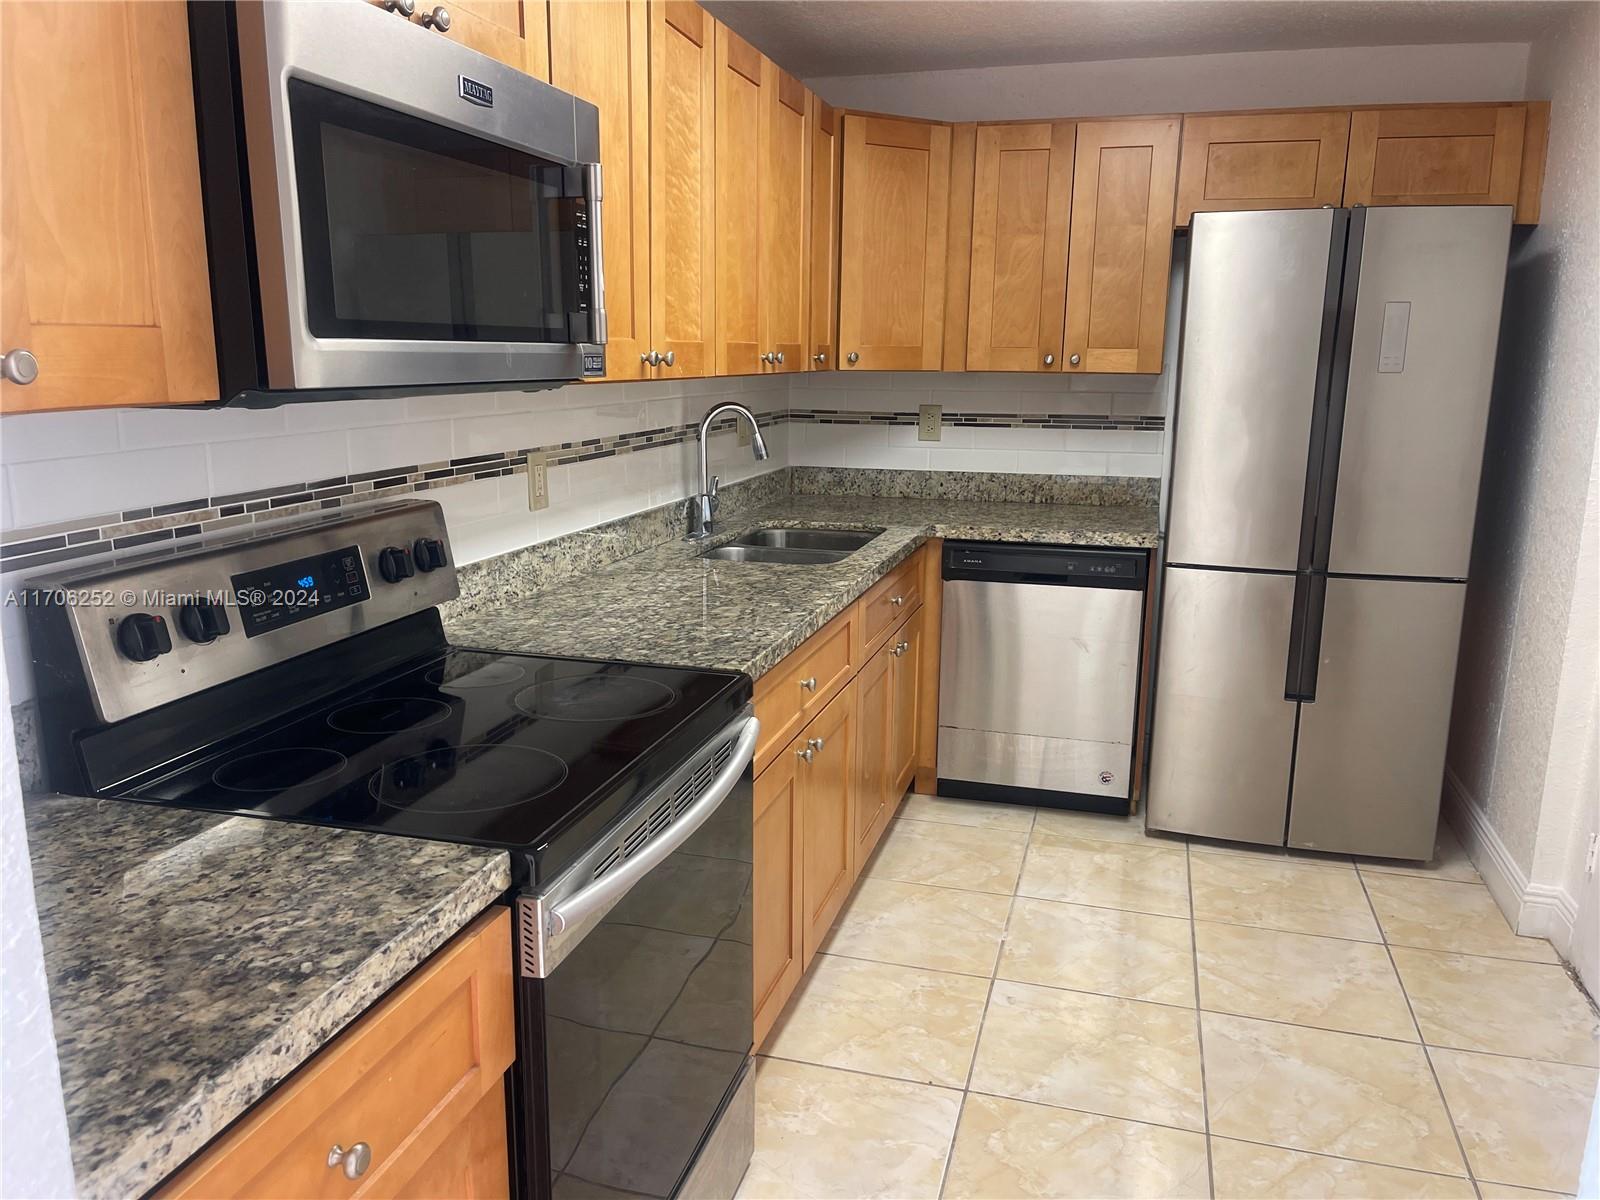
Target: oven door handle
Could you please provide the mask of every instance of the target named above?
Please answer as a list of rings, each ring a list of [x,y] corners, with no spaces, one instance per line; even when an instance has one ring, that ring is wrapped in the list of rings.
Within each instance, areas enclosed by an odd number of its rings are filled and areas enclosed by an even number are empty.
[[[734,787],[752,758],[760,727],[758,719],[752,716],[742,719],[742,727],[730,759],[698,800],[667,828],[662,835],[646,844],[640,851],[606,874],[601,879],[550,908],[546,915],[546,936],[553,936],[616,902],[640,880],[669,856],[705,823]]]

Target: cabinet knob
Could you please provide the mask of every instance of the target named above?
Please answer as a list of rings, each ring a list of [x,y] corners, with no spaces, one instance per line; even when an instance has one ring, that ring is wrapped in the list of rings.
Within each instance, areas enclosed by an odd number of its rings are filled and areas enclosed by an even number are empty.
[[[769,364],[773,364],[776,360],[773,352],[765,352],[760,357],[762,362]]]
[[[809,763],[813,761],[815,756],[815,750],[809,746],[807,748],[797,751],[797,756]]]
[[[1045,366],[1049,366],[1053,365],[1055,360],[1053,353],[1045,353],[1043,361]]]
[[[449,11],[441,5],[422,15],[420,22],[423,26],[435,28],[441,33],[448,32],[451,26],[451,17]]]
[[[809,677],[800,681],[800,686],[804,689],[810,691],[815,691],[817,686],[817,679],[814,677]]]
[[[808,738],[807,744],[810,749],[820,752],[824,749],[825,743],[825,739],[821,737]]]
[[[328,1168],[341,1168],[346,1178],[353,1180],[363,1175],[370,1165],[372,1157],[371,1146],[364,1142],[357,1142],[347,1149],[335,1144],[328,1153],[327,1164]]]
[[[905,596],[892,596],[889,601],[893,606],[897,607],[902,606],[905,602]]]
[[[1077,366],[1081,364],[1081,355],[1074,353],[1069,358],[1070,365]]]
[[[668,351],[666,354],[660,357],[660,362],[669,367],[675,365],[675,351]]]
[[[814,362],[820,365],[826,363],[827,359],[826,353],[819,352],[813,356]]]
[[[659,365],[661,361],[661,355],[652,349],[649,352],[641,354],[641,362],[653,367]]]
[[[851,366],[857,363],[859,359],[859,353],[852,351],[847,356],[847,361]]]
[[[905,641],[901,641],[895,645],[891,652],[895,657],[903,656],[909,649],[909,642]]]
[[[415,0],[383,0],[382,6],[389,11],[396,12],[409,19],[415,12]]]
[[[777,365],[782,365],[785,361],[784,352],[778,351],[774,353],[774,360]]]
[[[35,381],[38,375],[38,361],[31,352],[25,349],[18,348],[8,351],[0,359],[0,373],[6,380],[25,387]]]

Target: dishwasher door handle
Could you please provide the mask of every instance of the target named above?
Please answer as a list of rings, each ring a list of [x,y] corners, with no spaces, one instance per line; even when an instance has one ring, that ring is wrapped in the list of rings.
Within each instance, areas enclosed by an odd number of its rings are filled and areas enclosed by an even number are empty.
[[[647,843],[640,851],[609,871],[597,881],[568,897],[548,910],[546,917],[546,936],[553,936],[618,900],[640,880],[674,852],[710,818],[736,784],[751,760],[760,729],[757,717],[745,717],[729,760],[701,796],[668,827],[667,831]]]

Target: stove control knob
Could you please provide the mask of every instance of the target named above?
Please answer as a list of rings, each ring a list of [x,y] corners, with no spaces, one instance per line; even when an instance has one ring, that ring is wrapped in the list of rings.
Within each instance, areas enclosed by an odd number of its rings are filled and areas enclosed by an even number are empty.
[[[378,557],[379,572],[385,580],[391,583],[397,583],[415,574],[411,557],[405,548],[390,546],[380,550]]]
[[[178,612],[177,623],[180,630],[189,641],[202,645],[207,644],[230,632],[230,624],[224,606],[208,599],[199,598],[182,606]]]
[[[413,555],[417,569],[424,572],[430,572],[446,565],[446,560],[443,543],[440,539],[420,538],[414,542]]]
[[[116,627],[116,642],[124,656],[135,662],[148,662],[171,650],[172,644],[166,621],[160,616],[147,613],[134,613],[122,619]]]

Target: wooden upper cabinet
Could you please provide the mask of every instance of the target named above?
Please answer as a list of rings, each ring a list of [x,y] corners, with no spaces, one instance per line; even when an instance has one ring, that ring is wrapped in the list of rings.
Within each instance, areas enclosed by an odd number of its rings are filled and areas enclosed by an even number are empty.
[[[810,140],[810,233],[808,251],[810,262],[810,313],[808,331],[807,370],[830,370],[837,367],[838,300],[840,239],[841,172],[843,139],[840,113],[813,94],[808,93]]]
[[[715,286],[715,372],[724,375],[757,373],[761,365],[760,311],[761,199],[764,58],[756,49],[719,22],[715,24],[716,131],[714,165],[716,184]]]
[[[1359,110],[1352,113],[1349,155],[1344,194],[1345,205],[1389,206],[1393,205],[1518,204],[1527,108],[1520,105],[1444,106]]]
[[[1179,146],[1179,117],[1079,122],[1077,129],[1069,252],[1065,347],[1067,372],[1158,373],[1161,369],[1172,239],[1175,183]]]
[[[448,10],[452,18],[447,36],[488,56],[548,82],[551,78],[550,47],[546,0],[448,0]],[[418,16],[436,6],[435,0],[417,0]]]
[[[645,0],[549,0],[551,83],[598,106],[604,193],[602,231],[605,300],[608,328],[606,380],[644,379],[652,373],[642,358],[649,350],[650,283],[648,44],[648,15]]]
[[[766,59],[764,69],[760,194],[760,345],[763,368],[769,372],[797,372],[805,369],[810,296],[809,225],[809,156],[808,94],[800,81]]]
[[[1175,221],[1178,227],[1187,227],[1194,212],[1339,206],[1343,194],[1350,123],[1349,111],[1188,115],[1184,118]]]
[[[977,130],[973,196],[966,368],[972,370],[1053,371],[1061,370],[1075,126],[1071,121],[979,126]]]
[[[946,124],[851,115],[844,118],[843,186],[839,307],[841,368],[848,370],[940,370],[943,335],[951,130]]]
[[[691,0],[649,0],[650,226],[650,352],[672,357],[653,373],[662,376],[708,376],[715,370],[715,291],[714,258],[716,178],[714,173],[716,68],[713,18]]]
[[[170,0],[142,4],[50,2],[0,4],[0,252],[0,352],[27,351],[37,361],[37,378],[29,385],[0,381],[0,410],[15,411],[215,401],[218,388],[185,4]]]

